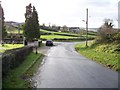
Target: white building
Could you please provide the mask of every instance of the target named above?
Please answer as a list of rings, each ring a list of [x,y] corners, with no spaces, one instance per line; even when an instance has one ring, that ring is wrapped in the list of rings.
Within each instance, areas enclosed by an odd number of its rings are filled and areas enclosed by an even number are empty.
[[[78,33],[80,32],[80,28],[78,27],[69,27],[69,32]]]

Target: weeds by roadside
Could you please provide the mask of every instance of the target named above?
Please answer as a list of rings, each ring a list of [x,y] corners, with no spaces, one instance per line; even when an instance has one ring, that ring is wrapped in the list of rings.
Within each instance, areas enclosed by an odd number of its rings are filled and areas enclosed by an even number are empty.
[[[29,54],[31,55],[28,55],[25,61],[18,67],[9,72],[9,74],[3,81],[2,87],[5,88],[31,88],[32,87],[31,84],[30,79],[29,81],[30,77],[32,77],[33,76],[37,69],[40,63],[41,62],[44,55],[40,54],[36,54],[32,52],[32,53]]]

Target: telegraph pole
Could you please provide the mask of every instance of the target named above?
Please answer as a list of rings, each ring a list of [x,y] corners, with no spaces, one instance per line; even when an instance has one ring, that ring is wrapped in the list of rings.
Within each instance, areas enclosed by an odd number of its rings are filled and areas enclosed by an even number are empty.
[[[87,44],[88,42],[88,7],[86,10],[86,47],[89,45]]]
[[[120,32],[120,0],[118,3],[118,32]]]

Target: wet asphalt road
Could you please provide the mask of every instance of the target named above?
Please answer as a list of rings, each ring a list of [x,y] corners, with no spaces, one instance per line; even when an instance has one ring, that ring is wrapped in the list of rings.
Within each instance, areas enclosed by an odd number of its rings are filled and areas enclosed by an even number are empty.
[[[43,59],[44,63],[41,64],[43,64],[39,69],[37,73],[33,79],[35,82],[35,86],[38,88],[118,88],[118,73],[107,68],[79,54],[74,50],[74,45],[77,43],[55,43],[55,46],[54,46],[50,48],[49,46],[49,51],[47,52],[46,53],[47,56]]]

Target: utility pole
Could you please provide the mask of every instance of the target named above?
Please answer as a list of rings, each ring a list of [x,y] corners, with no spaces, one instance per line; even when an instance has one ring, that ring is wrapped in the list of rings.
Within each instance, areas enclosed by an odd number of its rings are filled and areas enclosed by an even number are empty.
[[[88,7],[86,10],[86,47],[89,45],[87,44],[88,42]]]
[[[118,3],[118,32],[120,32],[120,0]]]

